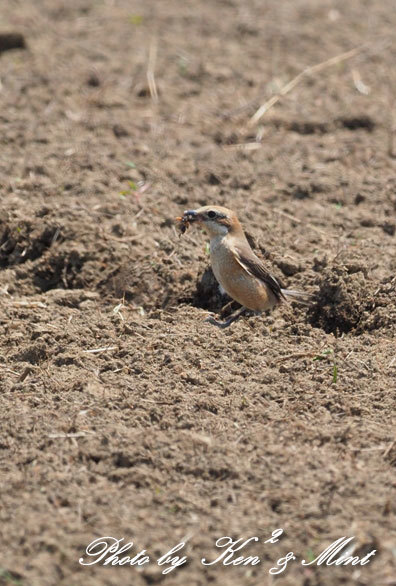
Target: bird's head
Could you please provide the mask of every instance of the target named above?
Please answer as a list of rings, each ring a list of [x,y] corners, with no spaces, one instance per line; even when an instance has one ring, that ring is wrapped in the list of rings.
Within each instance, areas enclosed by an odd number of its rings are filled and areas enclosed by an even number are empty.
[[[217,206],[205,206],[194,210],[186,210],[183,215],[182,219],[186,222],[191,223],[197,222],[203,225],[211,238],[226,235],[229,233],[242,230],[241,226],[236,215],[233,211],[223,207]]]

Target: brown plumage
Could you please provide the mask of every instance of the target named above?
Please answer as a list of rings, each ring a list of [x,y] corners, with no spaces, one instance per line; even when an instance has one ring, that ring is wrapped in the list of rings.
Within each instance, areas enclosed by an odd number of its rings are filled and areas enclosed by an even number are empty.
[[[221,288],[232,298],[242,305],[242,309],[238,311],[238,315],[233,316],[225,322],[218,322],[212,318],[208,318],[210,322],[221,327],[226,327],[238,318],[245,309],[261,312],[270,309],[291,297],[304,302],[305,294],[299,292],[282,289],[276,279],[269,273],[260,259],[255,255],[248,242],[241,225],[235,213],[227,208],[216,206],[206,206],[193,210],[186,211],[181,219],[183,227],[194,222],[203,223],[210,237],[210,253],[213,272]]]

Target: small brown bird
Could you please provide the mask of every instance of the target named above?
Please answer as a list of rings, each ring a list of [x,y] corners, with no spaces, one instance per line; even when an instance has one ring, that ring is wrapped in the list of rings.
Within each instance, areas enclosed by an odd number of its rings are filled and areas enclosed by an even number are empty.
[[[269,273],[260,259],[255,255],[248,242],[241,225],[235,213],[227,208],[216,206],[205,206],[198,209],[185,211],[182,217],[177,219],[181,222],[180,226],[183,233],[191,223],[202,223],[210,236],[210,255],[213,272],[220,286],[220,290],[242,305],[241,309],[236,312],[225,322],[220,322],[211,317],[206,321],[223,328],[227,327],[244,313],[247,309],[258,313],[270,309],[291,298],[306,304],[307,295],[301,292],[282,289],[276,279]]]

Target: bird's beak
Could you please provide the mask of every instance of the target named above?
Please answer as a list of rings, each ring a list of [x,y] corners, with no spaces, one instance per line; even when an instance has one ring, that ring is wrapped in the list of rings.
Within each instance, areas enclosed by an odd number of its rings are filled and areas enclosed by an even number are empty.
[[[183,216],[175,218],[176,220],[179,224],[180,233],[183,235],[190,225],[190,224],[198,221],[202,221],[202,217],[197,211],[193,210],[185,210],[183,214]]]
[[[190,223],[199,221],[201,220],[201,216],[194,210],[186,210],[185,212],[184,210],[183,218],[184,220]]]

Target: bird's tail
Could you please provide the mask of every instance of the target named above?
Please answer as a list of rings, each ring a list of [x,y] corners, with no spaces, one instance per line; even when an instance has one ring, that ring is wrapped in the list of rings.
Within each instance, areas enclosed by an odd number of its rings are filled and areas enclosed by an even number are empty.
[[[281,289],[281,291],[283,295],[287,301],[294,301],[301,304],[308,306],[311,305],[310,296],[309,294],[304,292],[293,290],[285,289]]]

